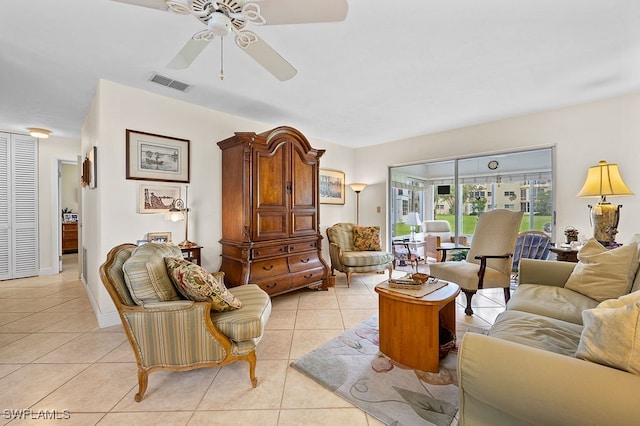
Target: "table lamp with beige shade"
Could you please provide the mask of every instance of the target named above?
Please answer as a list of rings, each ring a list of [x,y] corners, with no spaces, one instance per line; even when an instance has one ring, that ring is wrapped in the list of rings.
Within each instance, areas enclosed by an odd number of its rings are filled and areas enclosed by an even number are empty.
[[[617,232],[620,214],[620,209],[623,205],[614,205],[607,201],[606,196],[629,196],[634,194],[627,186],[622,178],[617,164],[609,164],[605,161],[600,161],[598,165],[590,167],[584,184],[577,197],[582,198],[599,197],[600,200],[596,206],[589,205],[592,224],[594,232],[594,238],[606,247],[615,246],[615,236]]]

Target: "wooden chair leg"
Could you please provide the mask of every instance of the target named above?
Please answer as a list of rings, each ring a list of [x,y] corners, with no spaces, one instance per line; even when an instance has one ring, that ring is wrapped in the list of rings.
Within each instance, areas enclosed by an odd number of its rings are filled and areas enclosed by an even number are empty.
[[[476,291],[468,290],[464,290],[463,288],[463,291],[466,297],[467,305],[465,309],[465,314],[470,316],[473,315],[473,311],[471,307],[471,300]]]
[[[346,272],[347,282],[348,287],[349,289],[350,285],[351,272]]]
[[[510,288],[505,288],[503,289],[504,291],[505,305],[509,302],[511,293],[510,290]]]
[[[140,402],[142,399],[147,388],[148,384],[148,377],[149,373],[143,369],[139,368],[138,371],[138,376],[139,388],[138,392],[135,396],[134,398],[136,402]]]
[[[255,374],[256,363],[257,359],[256,355],[255,350],[254,351],[248,354],[247,356],[247,360],[249,364],[249,372],[250,378],[252,385],[253,388],[256,388],[258,379],[257,378]]]

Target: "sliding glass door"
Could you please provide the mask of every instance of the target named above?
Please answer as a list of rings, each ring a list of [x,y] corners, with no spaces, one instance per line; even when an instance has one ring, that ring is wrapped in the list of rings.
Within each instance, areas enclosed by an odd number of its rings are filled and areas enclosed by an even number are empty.
[[[409,236],[412,225],[417,232],[423,230],[421,226],[411,224],[416,212],[422,220],[447,220],[455,236],[466,236],[469,242],[474,234],[478,216],[484,211],[495,209],[506,209],[525,212],[520,231],[538,230],[553,234],[553,215],[552,148],[472,157],[403,166],[391,167],[389,176],[390,188],[390,222],[389,227],[392,239],[403,239]]]

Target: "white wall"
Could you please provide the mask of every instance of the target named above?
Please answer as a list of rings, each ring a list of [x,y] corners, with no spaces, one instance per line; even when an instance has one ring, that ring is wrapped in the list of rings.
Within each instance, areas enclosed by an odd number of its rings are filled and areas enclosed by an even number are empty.
[[[623,177],[627,184],[637,195],[632,197],[609,198],[612,203],[623,204],[617,241],[625,243],[636,233],[640,233],[640,226],[634,218],[640,217],[640,169],[638,162],[640,149],[640,94],[636,93],[591,103],[434,134],[386,144],[357,149],[355,166],[357,180],[373,185],[366,188],[360,196],[361,223],[374,224],[383,226],[387,235],[386,219],[375,212],[378,205],[386,206],[387,195],[386,182],[389,166],[495,152],[510,151],[538,147],[556,146],[556,184],[555,188],[558,235],[556,239],[560,240],[564,238],[560,232],[567,226],[574,226],[586,237],[592,237],[587,204],[596,204],[598,199],[577,199],[576,195],[583,185],[588,167],[596,165],[600,159],[612,163],[618,163]]]
[[[60,232],[59,225],[62,206],[58,206],[58,175],[58,161],[76,162],[80,151],[80,140],[50,137],[46,139],[40,139],[38,147],[39,174],[38,178],[39,184],[38,193],[39,225],[39,249],[40,275],[54,274],[58,272],[59,236]]]

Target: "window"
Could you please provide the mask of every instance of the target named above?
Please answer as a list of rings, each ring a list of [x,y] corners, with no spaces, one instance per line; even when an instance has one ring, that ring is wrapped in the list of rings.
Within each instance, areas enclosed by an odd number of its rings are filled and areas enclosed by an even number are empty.
[[[530,229],[553,233],[553,196],[552,165],[553,147],[533,150],[422,163],[389,168],[390,197],[389,204],[389,227],[391,239],[408,234],[408,228],[403,222],[408,212],[417,211],[423,220],[441,219],[449,221],[454,234],[472,236],[479,216],[484,211],[501,208],[526,212],[521,227],[522,231]],[[487,166],[496,161],[500,164],[497,169]]]

